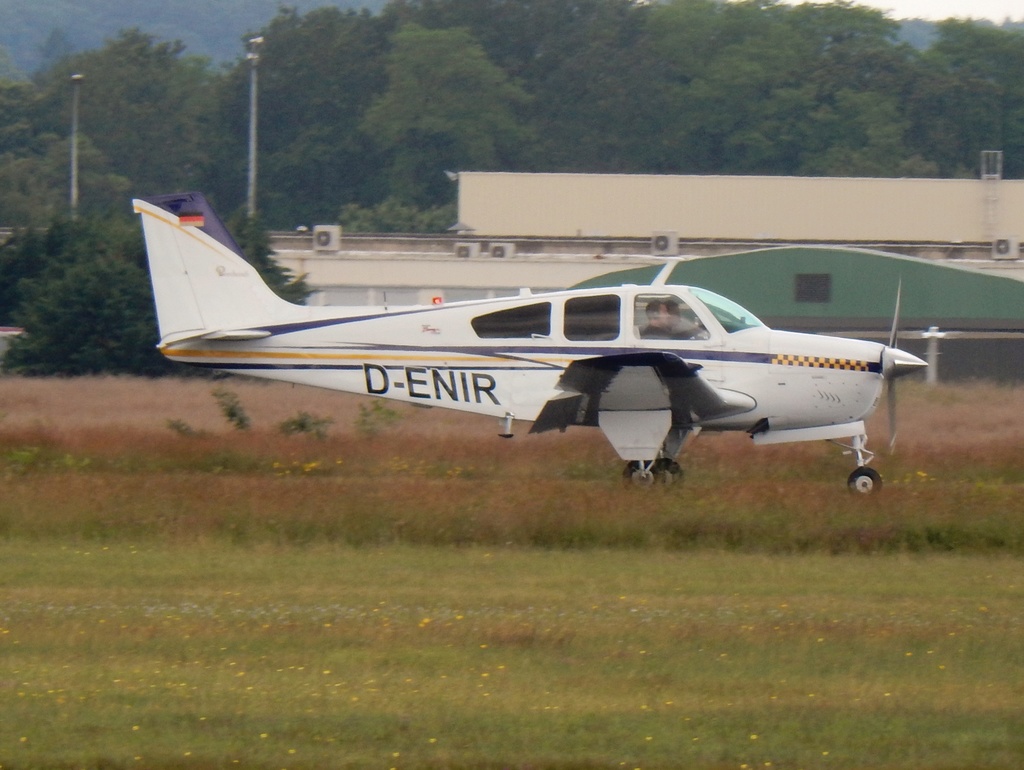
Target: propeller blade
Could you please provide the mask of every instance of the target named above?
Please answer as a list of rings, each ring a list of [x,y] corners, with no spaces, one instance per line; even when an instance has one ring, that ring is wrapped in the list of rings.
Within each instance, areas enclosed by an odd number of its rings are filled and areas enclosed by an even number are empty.
[[[888,342],[888,348],[883,354],[883,375],[886,380],[886,394],[888,417],[889,439],[889,454],[894,453],[898,431],[897,418],[897,408],[896,379],[926,364],[918,358],[898,349],[902,288],[902,275],[898,282],[893,319]]]
[[[902,280],[901,276],[898,283],[895,307],[893,320],[888,343],[889,348],[896,348],[898,345],[898,332],[900,316]]]
[[[888,449],[890,454],[894,453],[897,435],[897,410],[896,381],[894,377],[887,380],[887,401],[888,417],[889,439],[889,445]]]

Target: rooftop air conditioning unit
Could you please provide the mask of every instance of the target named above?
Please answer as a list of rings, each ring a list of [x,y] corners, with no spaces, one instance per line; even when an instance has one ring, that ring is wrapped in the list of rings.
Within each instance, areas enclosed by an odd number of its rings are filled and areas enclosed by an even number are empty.
[[[515,244],[507,242],[499,242],[495,243],[491,243],[489,251],[492,258],[511,258],[515,256]]]
[[[678,233],[674,231],[656,231],[652,233],[651,242],[651,252],[653,256],[678,256],[679,252],[679,244]]]
[[[1015,260],[1021,257],[1019,237],[1003,237],[994,240],[992,246],[992,258],[1000,260]]]
[[[338,225],[316,225],[313,229],[313,241],[314,251],[319,252],[336,252],[340,250],[341,244],[342,228]]]
[[[479,256],[481,248],[480,243],[476,242],[457,242],[454,248],[454,252],[456,257],[463,259],[475,258]]]

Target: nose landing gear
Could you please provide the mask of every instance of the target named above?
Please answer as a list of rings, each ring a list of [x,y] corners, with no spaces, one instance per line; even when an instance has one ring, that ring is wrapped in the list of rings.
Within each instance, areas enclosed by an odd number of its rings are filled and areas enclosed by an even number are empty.
[[[872,494],[878,492],[882,487],[882,479],[879,473],[867,465],[875,455],[866,449],[867,436],[862,434],[853,437],[849,446],[842,445],[847,450],[846,454],[854,454],[858,466],[850,475],[847,482],[849,490],[859,494]]]
[[[876,492],[882,488],[882,480],[880,474],[872,468],[861,466],[854,470],[850,475],[848,479],[848,486],[851,491],[861,494],[871,494]]]

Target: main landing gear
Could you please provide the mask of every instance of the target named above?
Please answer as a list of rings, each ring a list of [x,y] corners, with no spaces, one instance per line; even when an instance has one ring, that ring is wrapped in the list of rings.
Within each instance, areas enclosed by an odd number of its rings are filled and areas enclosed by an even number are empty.
[[[640,461],[631,461],[626,464],[623,473],[624,480],[638,486],[646,487],[658,483],[669,485],[683,478],[683,470],[679,463],[672,459],[663,457],[650,462]]]
[[[660,449],[651,452],[657,456],[652,460],[628,460],[622,473],[624,480],[638,486],[647,487],[657,483],[668,485],[682,480],[683,470],[675,458],[679,456],[685,446],[700,433],[700,427],[675,427],[662,434]],[[617,447],[620,455],[624,459],[630,455],[625,452],[631,451],[633,447]],[[653,443],[647,447],[652,450],[658,445]]]

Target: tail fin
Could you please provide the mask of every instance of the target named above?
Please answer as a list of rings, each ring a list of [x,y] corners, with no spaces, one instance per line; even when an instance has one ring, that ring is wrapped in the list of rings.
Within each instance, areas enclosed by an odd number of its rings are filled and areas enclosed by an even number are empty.
[[[202,194],[192,192],[133,200],[134,211],[141,215],[162,345],[198,336],[216,339],[241,339],[267,336],[260,327],[306,318],[307,309],[279,298],[266,284],[252,265],[248,263],[234,239]]]

